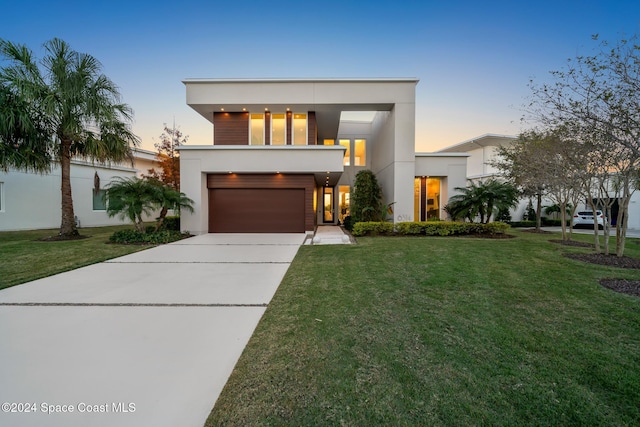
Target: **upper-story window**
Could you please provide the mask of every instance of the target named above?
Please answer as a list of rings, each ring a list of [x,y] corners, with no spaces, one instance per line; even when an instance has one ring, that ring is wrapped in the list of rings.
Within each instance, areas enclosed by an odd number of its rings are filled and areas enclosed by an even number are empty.
[[[350,166],[351,164],[351,148],[350,150],[351,145],[351,141],[348,139],[340,139],[338,144],[346,148],[344,156],[343,165],[346,166]]]
[[[250,145],[264,145],[264,122],[265,124],[264,114],[250,114]]]
[[[293,130],[293,145],[307,145],[307,114],[295,113],[292,120]]]
[[[354,139],[354,166],[366,166],[366,139]]]
[[[286,114],[271,114],[271,145],[286,145]]]

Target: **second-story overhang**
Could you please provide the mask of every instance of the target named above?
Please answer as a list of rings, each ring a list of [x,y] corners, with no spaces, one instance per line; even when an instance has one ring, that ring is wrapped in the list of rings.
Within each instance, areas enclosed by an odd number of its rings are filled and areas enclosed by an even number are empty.
[[[297,79],[184,79],[187,104],[205,118],[213,123],[213,112],[234,112],[247,111],[252,113],[289,111],[296,112],[314,111],[316,115],[318,140],[336,139],[341,112],[346,111],[389,111],[398,103],[415,103],[415,87],[418,82],[417,78],[338,78],[310,79],[301,78]]]
[[[277,173],[290,174],[313,174],[318,185],[336,185],[344,169],[343,163],[345,148],[341,146],[261,146],[203,145],[195,146],[185,145],[179,147],[181,161],[184,167],[192,167],[189,161],[196,160],[202,173],[230,173],[253,174]]]

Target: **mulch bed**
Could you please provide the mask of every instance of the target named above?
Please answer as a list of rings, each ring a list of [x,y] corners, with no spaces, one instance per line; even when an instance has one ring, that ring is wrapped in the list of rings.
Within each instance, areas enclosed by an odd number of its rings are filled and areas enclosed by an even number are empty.
[[[585,262],[613,267],[629,269],[640,269],[640,259],[633,258],[625,256],[621,257],[610,255],[591,253],[584,254],[574,253],[567,253],[563,256],[573,259]],[[610,278],[606,279],[601,279],[599,282],[601,286],[619,293],[640,297],[640,280],[636,280]],[[556,240],[549,240],[551,242],[569,246],[584,247],[594,247],[593,244],[583,242]]]
[[[601,279],[599,282],[601,286],[607,288],[616,292],[634,296],[640,296],[640,280],[618,279]]]
[[[592,253],[586,254],[569,253],[563,255],[569,258],[585,262],[602,265],[621,268],[632,269],[640,269],[640,259],[633,258],[625,256],[619,257],[612,255],[596,254]]]

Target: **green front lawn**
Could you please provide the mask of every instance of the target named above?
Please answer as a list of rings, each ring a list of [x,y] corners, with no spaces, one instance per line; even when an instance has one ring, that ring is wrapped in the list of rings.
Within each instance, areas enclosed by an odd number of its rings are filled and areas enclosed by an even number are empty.
[[[237,365],[208,420],[206,426],[459,426],[463,425],[524,426],[576,425],[581,426],[640,425],[640,298],[616,293],[601,287],[596,281],[601,277],[640,278],[640,272],[586,264],[563,257],[561,253],[588,251],[547,242],[558,235],[539,235],[512,230],[518,238],[502,240],[424,237],[359,238],[356,246],[302,246]],[[640,244],[629,238],[627,255],[640,258]],[[579,240],[590,241],[590,236],[575,236]]]
[[[40,239],[56,235],[58,230],[44,230],[0,232],[0,289],[95,263],[141,250],[150,246],[143,246],[107,244],[110,235],[120,229],[131,229],[132,225],[88,228],[83,228],[79,230],[82,235],[90,237],[81,240],[59,241],[37,241]]]

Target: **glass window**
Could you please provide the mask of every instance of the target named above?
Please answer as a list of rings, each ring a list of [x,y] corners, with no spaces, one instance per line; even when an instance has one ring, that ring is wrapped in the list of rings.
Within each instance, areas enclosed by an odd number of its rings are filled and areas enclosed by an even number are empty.
[[[435,219],[439,218],[440,204],[440,195],[441,183],[439,178],[426,178],[427,200],[426,206],[427,210],[427,219]]]
[[[323,141],[323,145],[335,145],[335,140],[333,139],[324,139]]]
[[[250,145],[264,145],[264,114],[250,114]]]
[[[285,114],[272,114],[272,130],[271,145],[286,145],[286,125]]]
[[[307,145],[307,114],[293,113],[293,145]]]
[[[354,142],[354,166],[366,166],[366,139],[356,139]]]
[[[350,146],[350,142],[352,142],[348,139],[340,139],[339,142],[340,145],[346,148],[343,164],[344,166],[348,166],[351,164],[350,161],[351,153]]]
[[[343,222],[346,216],[350,215],[350,186],[344,186],[340,185],[339,188],[339,201],[340,213],[339,218],[340,222]]]
[[[421,221],[421,203],[420,192],[421,186],[421,178],[417,177],[418,178],[414,178],[414,221]]]
[[[333,187],[323,187],[323,191],[324,198],[323,202],[324,210],[323,222],[334,222],[333,195]]]
[[[414,180],[414,221],[422,221],[439,218],[441,205],[440,206],[441,178],[421,177],[416,177]]]
[[[92,190],[93,199],[93,210],[96,211],[105,211],[106,209],[106,198],[105,200],[106,191],[102,189],[101,189],[97,192],[94,190]]]

